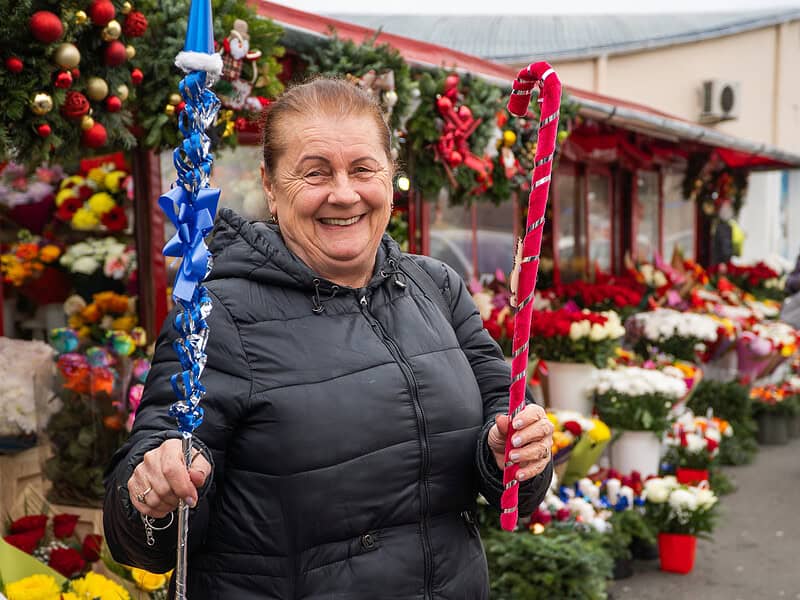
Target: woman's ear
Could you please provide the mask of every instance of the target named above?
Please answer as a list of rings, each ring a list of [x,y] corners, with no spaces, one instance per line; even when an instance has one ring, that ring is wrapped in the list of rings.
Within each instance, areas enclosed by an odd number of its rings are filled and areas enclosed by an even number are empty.
[[[275,216],[277,209],[272,187],[272,182],[263,163],[262,162],[260,168],[262,183],[268,205],[268,209],[271,215]]]

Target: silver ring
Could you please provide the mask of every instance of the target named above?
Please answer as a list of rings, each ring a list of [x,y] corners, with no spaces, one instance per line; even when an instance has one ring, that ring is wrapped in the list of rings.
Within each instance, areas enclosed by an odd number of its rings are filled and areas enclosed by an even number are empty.
[[[151,491],[152,491],[152,487],[148,485],[147,489],[140,493],[136,495],[136,499],[139,503],[144,504],[145,504],[145,499],[147,494]]]

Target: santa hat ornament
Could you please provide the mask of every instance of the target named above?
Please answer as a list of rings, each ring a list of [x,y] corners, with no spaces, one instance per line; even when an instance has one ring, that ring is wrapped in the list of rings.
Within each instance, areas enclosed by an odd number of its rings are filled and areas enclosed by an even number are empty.
[[[192,0],[191,4],[184,50],[178,54],[174,63],[185,72],[198,71],[205,71],[209,77],[209,84],[215,82],[221,74],[223,65],[221,56],[214,51],[213,30],[211,0]]]

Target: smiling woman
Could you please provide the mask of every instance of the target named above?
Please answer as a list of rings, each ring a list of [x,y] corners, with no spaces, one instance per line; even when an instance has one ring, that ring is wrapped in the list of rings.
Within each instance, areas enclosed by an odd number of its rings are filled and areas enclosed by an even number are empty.
[[[207,389],[204,423],[195,432],[196,455],[187,475],[166,409],[173,402],[174,330],[167,326],[160,339],[130,440],[116,455],[108,473],[104,518],[108,545],[119,561],[161,572],[173,567],[175,538],[171,515],[180,497],[192,506],[188,586],[190,598],[346,598],[350,600],[488,598],[488,571],[474,517],[478,492],[499,508],[508,420],[509,368],[484,326],[463,280],[441,261],[405,254],[385,232],[391,210],[393,165],[390,157],[389,132],[378,105],[359,88],[342,80],[320,79],[290,89],[270,107],[266,120],[262,181],[274,222],[249,222],[227,209],[221,209],[210,246],[215,265],[205,282],[216,306],[207,319],[210,330],[203,380]],[[540,406],[530,405],[518,415],[510,460],[519,464],[520,510],[530,512],[541,501],[551,479],[552,426]],[[138,513],[159,519],[148,544]]]

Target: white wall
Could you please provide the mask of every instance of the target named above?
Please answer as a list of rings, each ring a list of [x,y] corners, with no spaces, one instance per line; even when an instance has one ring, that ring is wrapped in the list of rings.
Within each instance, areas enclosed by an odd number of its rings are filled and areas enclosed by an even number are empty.
[[[764,173],[754,173],[750,174],[748,189],[744,205],[738,217],[738,222],[746,234],[741,262],[750,263],[764,259],[773,254],[779,254],[783,246],[780,207],[781,172],[766,172]]]

